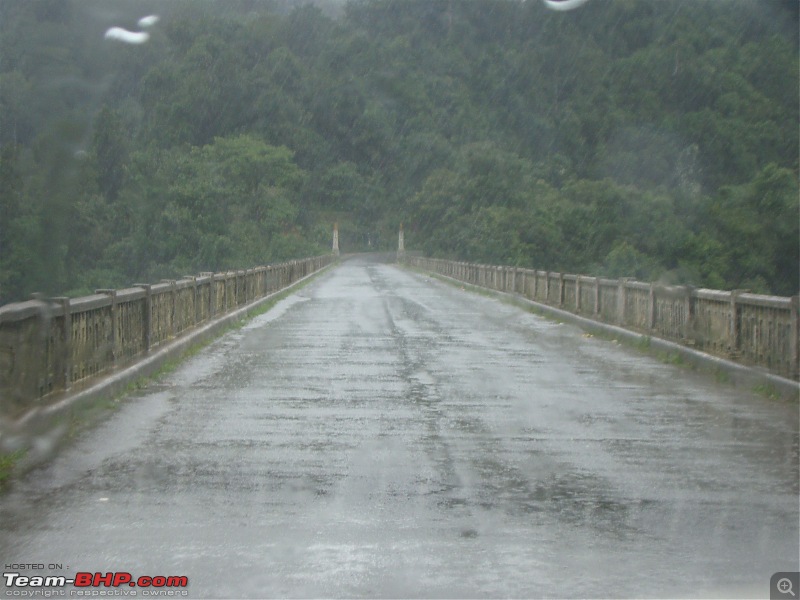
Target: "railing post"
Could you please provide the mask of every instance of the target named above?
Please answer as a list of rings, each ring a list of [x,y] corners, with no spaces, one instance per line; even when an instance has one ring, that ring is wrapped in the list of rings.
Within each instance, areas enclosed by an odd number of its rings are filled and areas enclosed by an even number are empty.
[[[600,277],[594,277],[594,311],[593,313],[594,317],[599,318],[601,308]]]
[[[167,330],[168,339],[174,337],[175,333],[175,324],[174,326],[176,312],[177,294],[176,280],[162,279],[160,283],[168,283],[170,287],[170,307],[171,305],[169,322]]]
[[[193,325],[197,325],[202,319],[202,312],[200,306],[200,292],[198,288],[197,276],[192,276],[193,299],[194,309],[194,318]]]
[[[694,286],[688,285],[686,287],[685,306],[685,323],[684,340],[694,345],[695,312],[694,299]]]
[[[207,315],[208,315],[207,319],[210,321],[214,313],[215,291],[214,274],[210,272],[201,272],[199,276],[207,278],[209,279],[208,287],[209,285],[209,294]]]
[[[143,288],[145,293],[144,301],[142,311],[142,322],[143,326],[142,337],[142,343],[144,352],[148,352],[151,346],[152,297],[151,286],[150,284],[135,283],[134,286]]]
[[[67,297],[58,297],[52,299],[59,304],[63,313],[62,328],[61,332],[63,345],[61,359],[61,367],[56,375],[57,379],[55,383],[64,390],[68,390],[70,385],[71,360],[72,356],[72,337],[71,314],[70,299]]]
[[[791,362],[790,373],[793,378],[797,379],[800,374],[800,350],[799,346],[800,334],[800,296],[796,295],[791,297],[790,308],[790,344]]]
[[[197,276],[191,275],[186,275],[181,278],[184,280],[191,280],[192,282],[193,313],[192,327],[196,325],[199,319],[197,314],[198,310],[198,303],[197,280]]]
[[[740,355],[741,312],[738,306],[738,296],[746,290],[732,290],[730,294],[730,339],[731,347],[729,352],[732,357],[737,359]]]
[[[544,299],[544,303],[547,304],[549,303],[550,281],[550,272],[546,270],[545,275],[545,282]]]
[[[111,300],[110,312],[111,326],[111,360],[112,364],[116,364],[118,354],[117,349],[118,332],[117,317],[117,302],[116,295],[117,293],[115,289],[97,289],[94,293],[108,295]]]
[[[575,304],[575,309],[576,313],[580,313],[582,304],[581,299],[581,275],[576,275],[575,286],[575,293],[576,297]]]
[[[617,321],[619,325],[625,325],[625,318],[627,295],[627,285],[628,278],[620,278],[618,282],[617,311]]]
[[[651,282],[650,284],[648,302],[648,329],[652,330],[655,329],[656,321],[656,288],[655,284]]]
[[[48,393],[52,387],[52,383],[49,379],[48,360],[46,351],[49,325],[51,314],[49,301],[43,293],[35,292],[30,295],[31,300],[37,301],[37,314],[36,335],[39,346],[35,363],[31,362],[28,367],[22,373],[32,373],[31,382],[35,391],[35,396],[39,399]]]
[[[564,274],[560,272],[558,273],[559,279],[559,292],[558,307],[562,307],[564,303],[565,291]]]
[[[337,257],[340,255],[339,244],[338,227],[338,223],[334,223],[333,237],[332,248],[332,255]]]

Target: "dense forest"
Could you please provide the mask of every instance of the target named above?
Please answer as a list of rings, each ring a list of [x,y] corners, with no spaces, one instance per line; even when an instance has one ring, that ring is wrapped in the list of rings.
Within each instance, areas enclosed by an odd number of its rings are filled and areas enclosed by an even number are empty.
[[[255,0],[119,0],[0,0],[0,303],[23,299],[30,293],[70,294],[205,271],[240,268],[329,251],[333,222],[339,222],[342,251],[394,248],[400,222],[406,227],[406,247],[432,256],[789,295],[798,291],[798,3],[794,0],[593,0],[573,11],[551,11],[539,0],[366,0],[334,4]],[[111,25],[136,30],[140,16],[159,14],[146,43],[130,44],[103,37]]]

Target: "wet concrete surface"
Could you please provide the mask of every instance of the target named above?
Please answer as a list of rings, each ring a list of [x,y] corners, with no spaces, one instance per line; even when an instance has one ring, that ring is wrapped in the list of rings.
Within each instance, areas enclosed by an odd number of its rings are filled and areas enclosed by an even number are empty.
[[[0,499],[0,556],[5,563],[61,563],[62,569],[22,572],[28,574],[125,571],[138,575],[187,575],[189,597],[768,597],[771,573],[798,569],[798,408],[654,359],[502,303],[390,265],[354,259],[329,272],[244,327],[219,339],[169,376],[130,396],[102,425],[84,433],[48,467],[30,473]]]

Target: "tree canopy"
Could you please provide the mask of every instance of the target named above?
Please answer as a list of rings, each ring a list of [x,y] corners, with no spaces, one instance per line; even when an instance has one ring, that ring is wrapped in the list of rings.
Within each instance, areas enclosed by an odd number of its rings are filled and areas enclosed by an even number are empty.
[[[329,250],[332,222],[339,221],[342,249],[394,248],[399,222],[406,223],[406,248],[459,259],[788,295],[797,294],[800,244],[798,205],[798,4],[793,0],[697,0],[594,0],[571,12],[550,12],[541,2],[510,0],[360,0],[336,5],[259,0],[162,2],[147,0],[107,3],[97,0],[4,0],[0,5],[0,303],[20,299],[30,292],[71,293],[206,270],[238,268]],[[129,45],[102,37],[112,24],[134,28],[139,16],[162,11],[146,44]]]

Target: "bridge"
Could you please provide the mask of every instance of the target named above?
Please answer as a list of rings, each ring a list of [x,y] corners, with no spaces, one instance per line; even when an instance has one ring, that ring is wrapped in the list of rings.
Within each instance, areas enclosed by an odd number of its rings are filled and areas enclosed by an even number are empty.
[[[46,369],[5,384],[4,419],[4,443],[27,443],[29,458],[48,458],[45,465],[17,477],[0,498],[0,549],[6,569],[27,577],[117,572],[140,576],[187,577],[187,597],[482,597],[767,596],[772,573],[798,569],[798,408],[796,397],[767,392],[794,386],[791,377],[747,368],[764,386],[737,384],[749,337],[741,294],[734,295],[735,328],[717,327],[739,337],[739,356],[708,358],[711,370],[695,369],[625,340],[625,330],[653,345],[674,343],[624,324],[636,304],[651,317],[643,331],[657,329],[669,296],[679,297],[696,330],[710,331],[692,295],[616,282],[613,293],[601,281],[530,272],[404,256],[404,265],[366,254],[337,261],[325,256],[236,274],[213,274],[97,294],[89,299],[33,302],[12,310],[30,312],[27,318],[0,320],[4,344],[27,335],[44,342]],[[201,340],[208,344],[162,375],[99,409],[96,402]],[[62,422],[55,433],[43,427],[77,411],[75,398],[105,414],[93,428]],[[20,360],[5,359],[2,373],[21,373]],[[266,301],[275,306],[231,330]],[[126,584],[112,591],[166,592]],[[756,300],[778,315],[777,301]],[[72,438],[56,452],[57,433]],[[85,350],[94,335],[103,352]],[[46,322],[48,335],[32,330]],[[6,577],[7,590],[22,589]]]

